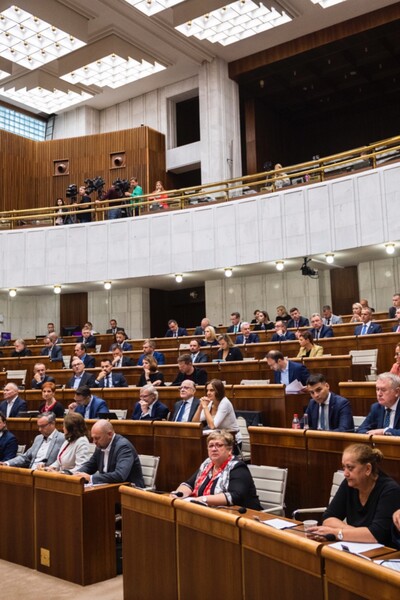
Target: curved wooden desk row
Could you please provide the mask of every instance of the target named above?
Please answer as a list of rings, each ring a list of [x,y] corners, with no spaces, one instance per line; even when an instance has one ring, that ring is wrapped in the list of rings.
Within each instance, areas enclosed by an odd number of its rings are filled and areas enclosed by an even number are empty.
[[[400,575],[363,559],[330,548],[325,544],[306,538],[301,523],[295,529],[277,530],[254,520],[254,516],[267,520],[274,517],[248,510],[243,516],[235,510],[217,510],[126,487],[121,487],[123,527],[124,600],[182,599],[199,600],[206,598],[229,598],[233,600],[258,600],[266,598],[330,600],[337,599],[355,600],[361,598],[357,593],[357,584],[362,581],[363,598],[392,600],[397,597],[400,584]],[[366,554],[375,558],[380,556],[395,557],[399,554],[387,547]],[[340,579],[335,576],[339,570],[341,574]],[[149,557],[154,568],[149,568]]]

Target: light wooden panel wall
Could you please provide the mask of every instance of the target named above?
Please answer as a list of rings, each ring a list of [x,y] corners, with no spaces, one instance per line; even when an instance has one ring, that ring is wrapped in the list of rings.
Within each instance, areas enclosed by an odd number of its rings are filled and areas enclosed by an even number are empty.
[[[0,211],[26,208],[30,204],[35,207],[35,162],[36,142],[4,131],[0,133],[1,168],[0,173]]]

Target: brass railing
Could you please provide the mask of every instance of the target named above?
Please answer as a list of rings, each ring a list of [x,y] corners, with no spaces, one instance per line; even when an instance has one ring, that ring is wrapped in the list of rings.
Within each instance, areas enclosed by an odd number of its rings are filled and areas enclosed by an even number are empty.
[[[377,143],[329,156],[291,166],[219,182],[165,191],[161,200],[155,193],[118,200],[95,200],[85,205],[85,209],[78,208],[76,204],[61,207],[67,211],[61,214],[73,221],[77,215],[92,213],[92,220],[98,221],[106,219],[109,210],[122,209],[127,217],[135,214],[134,208],[138,208],[139,216],[167,209],[160,207],[161,202],[168,205],[168,209],[181,209],[213,202],[224,202],[242,198],[248,194],[263,193],[270,193],[283,188],[310,184],[341,176],[364,169],[374,169],[387,163],[400,160],[400,135]],[[59,215],[57,206],[6,211],[0,212],[0,229],[53,225]]]

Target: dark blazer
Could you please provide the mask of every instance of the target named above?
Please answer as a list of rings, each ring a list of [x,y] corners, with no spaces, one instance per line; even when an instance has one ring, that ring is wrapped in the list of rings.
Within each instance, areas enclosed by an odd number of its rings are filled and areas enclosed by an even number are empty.
[[[188,422],[191,422],[194,416],[199,405],[199,401],[197,398],[193,398],[188,418]],[[183,402],[184,401],[180,400],[175,403],[173,413],[171,418],[170,419],[171,421],[175,421]]]
[[[111,328],[106,330],[106,334],[114,334],[119,331],[124,332],[125,334],[125,332],[124,328],[120,327],[117,327],[116,330],[111,329]]]
[[[195,329],[194,334],[195,336],[200,335],[204,335],[204,331],[201,326],[197,326]]]
[[[137,387],[142,387],[148,384],[149,383],[153,384],[156,381],[161,381],[160,387],[165,385],[164,384],[164,374],[161,372],[158,371],[150,373],[149,378],[150,378],[150,382],[146,381],[145,374],[143,371],[141,374],[139,380],[137,384]]]
[[[114,372],[111,372],[112,386],[113,387],[128,387],[128,384],[125,378],[122,374]],[[104,378],[98,380],[96,378],[95,382],[95,386],[103,388],[104,386]]]
[[[82,336],[79,337],[77,341],[78,343],[82,343],[86,345],[89,348],[95,348],[96,346],[96,337],[92,335],[91,335],[86,339]]]
[[[200,368],[194,367],[194,372],[190,375],[185,374],[180,371],[172,384],[174,386],[179,386],[183,381],[187,379],[193,381],[197,385],[206,385],[208,377],[206,370]]]
[[[193,360],[194,353],[191,354],[193,364],[203,363],[208,362],[209,359],[207,355],[204,353],[200,351],[199,351],[196,356],[195,360]]]
[[[154,351],[153,356],[159,365],[164,365],[165,363],[165,357],[163,353],[156,351]],[[143,353],[139,358],[137,362],[137,366],[142,366],[143,364],[143,360],[147,355]]]
[[[397,330],[400,324],[399,323],[395,325],[392,329],[393,332],[397,332]]]
[[[288,361],[289,365],[289,383],[297,379],[299,381],[304,385],[306,385],[306,382],[309,376],[309,372],[303,364],[290,361]],[[274,384],[281,384],[281,371],[274,371]]]
[[[296,340],[296,337],[294,333],[292,332],[287,331],[283,336],[280,336],[278,333],[274,333],[272,336],[271,340],[272,342],[279,341],[283,341]]]
[[[371,430],[378,429],[382,429],[384,421],[385,415],[385,407],[376,402],[372,404],[370,412],[358,429],[357,433],[367,433]],[[396,410],[394,423],[394,427],[387,430],[386,434],[389,434],[395,436],[400,436],[400,402],[399,402]]]
[[[95,360],[94,356],[89,354],[85,354],[82,362],[84,363],[86,369],[87,368],[95,368]]]
[[[64,417],[65,409],[63,405],[59,402],[57,401],[51,412],[55,413],[56,418],[62,418]],[[39,406],[39,413],[45,412],[44,410],[45,404],[44,400]]]
[[[233,347],[231,347],[225,360],[228,361],[238,361],[243,360],[243,356],[239,348]],[[217,358],[221,360],[223,355],[223,351],[222,349],[218,351]]]
[[[91,374],[84,372],[81,379],[80,386],[86,385],[90,387],[95,387],[95,377]],[[73,388],[74,386],[75,376],[73,375],[68,381],[66,385],[66,388]]]
[[[122,364],[119,366],[113,368],[118,368],[130,366],[135,366],[134,362],[131,358],[124,356],[122,356]]]
[[[205,347],[218,346],[219,344],[220,343],[216,340],[212,340],[214,341],[210,343],[209,342],[205,340],[201,340],[199,343],[199,344],[201,347]]]
[[[134,483],[138,487],[145,488],[140,461],[136,450],[130,442],[124,437],[116,433],[112,442],[108,459],[108,465],[106,474],[103,470],[104,460],[104,453],[98,447],[92,456],[79,470],[82,472],[92,475],[92,480],[94,484],[106,484],[128,482]]]
[[[254,325],[253,331],[265,331],[274,329],[274,323],[270,322],[268,323],[258,323]]]
[[[108,407],[105,401],[99,397],[93,396],[89,412],[89,419],[95,419],[99,413],[108,413],[109,411]],[[86,407],[87,406],[79,405],[73,410],[85,417]]]
[[[178,327],[178,335],[177,337],[183,336],[187,336],[188,334],[186,329],[181,327]],[[173,332],[169,329],[168,329],[164,337],[175,337]]]
[[[133,349],[132,345],[129,342],[125,341],[121,344],[117,344],[121,349],[123,351],[132,351]],[[114,343],[110,346],[109,351],[111,351],[113,346],[114,346]]]
[[[396,307],[393,306],[389,308],[388,313],[388,318],[393,319],[396,317]]]
[[[328,326],[324,325],[323,324],[320,330],[318,339],[334,337],[334,334],[332,328]],[[314,339],[318,338],[317,337],[317,330],[314,328],[312,328],[309,330]]]
[[[34,379],[32,379],[31,385],[31,389],[41,389],[43,384],[47,382],[51,382],[55,383],[55,379],[52,377],[46,374],[42,381],[38,382]]]
[[[237,326],[232,325],[227,328],[227,333],[234,333],[235,326],[236,327],[237,327],[238,334],[240,331],[240,329],[242,322],[239,322],[239,324]]]
[[[62,347],[55,345],[50,348],[46,347],[44,347],[41,351],[41,356],[47,356],[49,357],[51,361],[63,361]]]
[[[246,342],[247,343],[257,343],[259,342],[259,338],[258,334],[252,333],[250,333]],[[235,344],[239,345],[245,343],[243,334],[238,334],[236,338]]]
[[[0,438],[0,462],[7,461],[12,459],[16,456],[18,448],[18,443],[17,439],[11,432],[7,430],[3,430],[3,434]]]
[[[15,350],[12,352],[11,356],[14,357],[19,357],[32,356],[32,353],[30,349],[28,348],[24,348],[23,350],[19,352]]]
[[[139,402],[137,402],[134,408],[131,419],[134,420],[162,420],[167,418],[169,411],[168,407],[166,406],[158,400],[154,404],[152,410],[152,416],[146,415],[141,418],[141,407]]]
[[[309,319],[302,316],[301,315],[298,321],[298,327],[304,327],[309,326]],[[295,326],[294,321],[291,317],[287,323],[287,327],[290,328],[294,328]]]
[[[12,418],[17,417],[20,412],[26,412],[28,409],[26,401],[23,400],[18,397],[17,397],[12,408],[11,412],[9,416],[10,417]],[[7,415],[7,401],[5,400],[0,403],[0,411],[5,415]]]
[[[367,330],[367,334],[371,334],[382,333],[382,329],[380,324],[378,324],[371,322]],[[362,324],[355,327],[354,335],[361,335],[361,332],[364,325]]]
[[[349,401],[345,398],[331,392],[329,404],[329,431],[350,432],[354,432],[354,425],[351,406]],[[309,428],[316,430],[318,427],[319,407],[319,403],[312,399],[311,399],[306,410],[308,417]]]

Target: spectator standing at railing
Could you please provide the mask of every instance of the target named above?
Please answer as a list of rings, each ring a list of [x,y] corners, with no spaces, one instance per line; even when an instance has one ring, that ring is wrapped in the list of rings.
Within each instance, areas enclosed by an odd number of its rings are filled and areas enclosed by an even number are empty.
[[[90,209],[91,198],[87,195],[85,186],[79,186],[78,197],[77,210],[85,210]],[[81,214],[78,212],[76,216],[78,223],[86,223],[91,222],[92,218],[91,212],[86,212]]]
[[[131,177],[130,181],[130,185],[133,191],[129,192],[125,192],[125,196],[130,197],[131,199],[131,205],[134,205],[133,212],[133,216],[139,216],[139,207],[137,205],[139,201],[137,197],[143,195],[143,191],[142,187],[138,184],[138,180],[136,176],[135,177]]]
[[[290,186],[290,179],[285,172],[280,172],[283,168],[281,164],[277,163],[274,167],[274,171],[279,171],[276,173],[276,177],[280,177],[282,179],[275,180],[275,187],[276,189],[280,189],[284,187]]]
[[[57,209],[55,212],[57,213],[57,217],[54,220],[54,224],[57,226],[64,225],[65,223],[66,218],[66,214],[69,210],[65,207],[65,203],[63,199],[64,198],[59,197],[56,201],[56,205]]]

